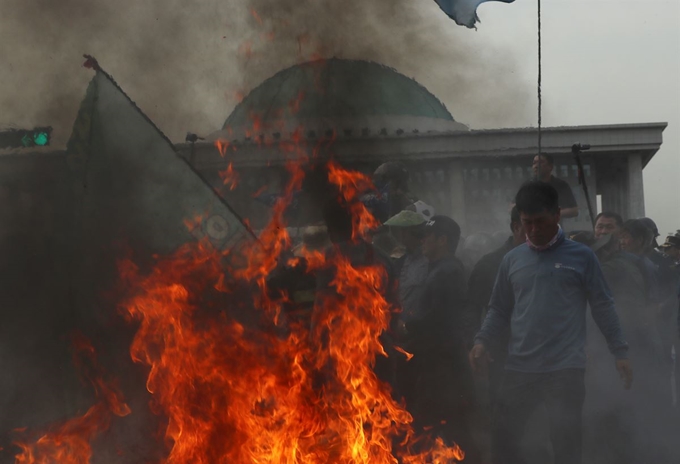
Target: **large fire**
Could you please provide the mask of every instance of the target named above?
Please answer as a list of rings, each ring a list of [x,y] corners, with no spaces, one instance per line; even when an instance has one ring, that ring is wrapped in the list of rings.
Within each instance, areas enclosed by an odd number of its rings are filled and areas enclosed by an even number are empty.
[[[124,304],[129,315],[142,323],[130,351],[135,360],[150,366],[148,388],[154,397],[154,409],[167,417],[166,440],[170,451],[165,462],[174,464],[231,462],[236,463],[394,463],[401,454],[402,462],[446,462],[464,457],[459,448],[446,449],[441,442],[434,442],[430,451],[414,456],[408,451],[413,432],[410,428],[411,416],[391,396],[390,388],[373,373],[376,356],[386,355],[379,337],[388,327],[391,309],[385,298],[385,269],[379,265],[355,266],[340,252],[306,254],[307,272],[330,271],[334,274],[328,291],[318,291],[311,327],[282,318],[282,304],[289,301],[289,295],[273,296],[267,287],[267,278],[290,241],[282,220],[287,200],[302,181],[303,171],[298,163],[289,165],[291,176],[286,192],[274,209],[274,218],[260,235],[260,241],[245,246],[241,251],[248,260],[244,268],[224,268],[230,254],[217,252],[205,244],[187,245],[172,257],[159,260],[152,274],[140,277],[133,263],[126,261],[121,266],[123,277],[140,292]],[[329,164],[329,181],[336,184],[345,200],[356,200],[356,193],[370,181],[362,174],[346,171],[334,164]],[[353,203],[355,233],[358,240],[376,221],[360,202]],[[241,322],[230,316],[241,309],[258,311],[257,321]],[[238,285],[252,289],[250,300],[232,296]],[[203,301],[220,301],[224,307],[210,308]],[[223,293],[223,299],[207,296],[212,292]]]
[[[286,293],[275,295],[267,287],[267,278],[291,243],[282,219],[288,200],[301,183],[305,172],[299,164],[290,163],[291,180],[275,208],[272,222],[260,233],[260,240],[227,252],[216,251],[206,242],[186,244],[172,256],[159,258],[151,274],[141,276],[133,261],[120,262],[121,277],[135,293],[122,305],[126,315],[140,324],[130,351],[133,359],[150,367],[147,387],[153,398],[152,410],[165,419],[165,438],[168,451],[164,464],[262,463],[319,464],[332,463],[445,463],[465,457],[458,447],[446,448],[441,440],[416,444],[421,453],[411,452],[417,440],[410,426],[412,419],[404,407],[392,398],[389,386],[378,379],[373,369],[377,357],[386,355],[379,336],[388,328],[392,308],[385,298],[386,276],[382,265],[355,265],[338,248],[328,253],[306,252],[307,272],[330,272],[333,276],[327,289],[317,293],[311,326],[286,319],[281,306],[291,301]],[[123,416],[127,411],[110,388],[98,382],[103,400],[83,417],[58,428],[31,444],[20,444],[23,450],[15,461],[23,463],[89,463],[89,441],[108,421],[111,412]],[[358,241],[376,222],[355,196],[371,182],[365,176],[330,163],[328,180],[337,186],[343,201],[348,202],[354,215],[354,236]],[[248,263],[235,268],[230,262]],[[77,440],[75,445],[63,445],[69,440]]]
[[[346,170],[332,161],[325,164],[326,180],[338,193],[337,199],[352,215],[352,241],[344,247],[337,244],[325,251],[302,249],[301,255],[291,258],[291,242],[283,216],[297,191],[302,188],[308,160],[301,144],[301,128],[278,147],[296,160],[288,163],[289,182],[274,206],[271,220],[255,240],[222,252],[206,241],[187,243],[170,256],[158,257],[152,270],[143,274],[131,259],[119,262],[120,277],[130,291],[120,306],[124,316],[139,326],[129,351],[133,360],[148,367],[147,390],[152,394],[151,410],[161,421],[166,451],[162,464],[264,463],[283,464],[372,463],[447,463],[464,459],[464,451],[411,428],[412,417],[376,373],[376,361],[388,355],[380,336],[387,331],[394,308],[386,297],[389,289],[385,267],[376,262],[354,262],[345,250],[363,243],[368,233],[380,224],[357,198],[373,186],[366,175]],[[92,438],[106,429],[112,415],[125,416],[129,411],[116,391],[98,378],[95,383],[101,401],[83,416],[56,427],[33,442],[21,441],[16,463],[44,464],[51,463],[84,464],[90,462]],[[308,319],[291,317],[285,308],[296,304],[288,291],[270,288],[271,274],[298,268],[309,276],[325,276],[324,284],[317,287]],[[222,176],[225,183],[235,186],[238,178],[231,164]],[[223,157],[230,147],[222,140],[216,144]],[[412,356],[397,346],[398,356]],[[190,226],[201,218],[186,221]]]

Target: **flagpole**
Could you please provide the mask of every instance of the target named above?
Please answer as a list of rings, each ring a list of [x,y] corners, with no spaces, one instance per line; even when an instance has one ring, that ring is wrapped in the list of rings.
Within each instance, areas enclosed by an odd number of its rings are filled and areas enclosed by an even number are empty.
[[[590,150],[590,145],[577,143],[572,146],[572,153],[574,157],[577,164],[579,184],[580,184],[583,190],[585,197],[592,226],[594,230],[595,224],[595,215],[593,214],[593,210],[586,181],[582,163],[580,156],[581,151]]]
[[[540,157],[542,150],[542,76],[542,35],[541,12],[541,0],[537,0],[537,23],[538,45],[538,76],[537,81],[538,113],[537,117],[538,121],[538,132],[537,136],[538,138],[537,142],[539,161],[540,164]]]

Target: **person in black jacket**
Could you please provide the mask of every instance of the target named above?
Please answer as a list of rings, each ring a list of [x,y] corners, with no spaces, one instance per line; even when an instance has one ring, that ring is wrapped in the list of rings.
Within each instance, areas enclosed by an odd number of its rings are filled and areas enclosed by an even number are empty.
[[[658,247],[660,251],[671,259],[675,263],[672,267],[678,277],[678,284],[676,288],[679,303],[676,307],[677,313],[677,324],[678,336],[680,339],[680,230],[677,230],[676,232],[667,236],[665,242]],[[680,393],[680,384],[677,389]],[[676,348],[676,354],[678,351]]]
[[[486,313],[498,270],[505,254],[526,241],[526,237],[517,208],[513,207],[511,213],[510,227],[512,234],[501,247],[482,257],[475,266],[468,281],[468,295],[472,309],[481,323]],[[489,347],[491,359],[494,359],[489,364],[488,382],[489,398],[493,405],[502,378],[509,339],[509,331],[501,341]]]
[[[561,219],[577,217],[579,213],[578,205],[570,186],[567,182],[552,175],[554,168],[554,162],[553,157],[545,153],[543,153],[534,157],[532,167],[533,173],[539,181],[550,184],[558,193],[558,205],[561,210]]]
[[[465,272],[462,264],[455,256],[461,232],[457,223],[451,218],[435,214],[424,226],[422,253],[429,260],[428,273],[424,286],[422,310],[418,316],[408,321],[405,328],[408,340],[407,348],[414,356],[411,361],[415,379],[415,394],[411,405],[406,405],[413,414],[415,430],[429,430],[450,444],[454,441],[466,451],[466,463],[479,462],[479,455],[469,429],[474,402],[474,386],[471,371],[466,360],[466,354],[474,329],[474,317],[470,317],[466,294]]]

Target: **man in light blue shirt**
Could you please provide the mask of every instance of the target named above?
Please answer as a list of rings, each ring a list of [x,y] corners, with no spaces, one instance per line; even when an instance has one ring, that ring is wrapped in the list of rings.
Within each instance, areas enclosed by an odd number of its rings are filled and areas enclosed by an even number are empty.
[[[524,426],[536,408],[543,403],[548,411],[555,464],[580,464],[582,448],[581,430],[583,401],[585,396],[584,375],[585,370],[586,308],[590,305],[593,318],[606,339],[626,388],[631,387],[632,371],[627,356],[628,345],[624,340],[612,298],[595,255],[588,246],[566,239],[559,225],[560,215],[557,191],[549,184],[537,181],[524,184],[517,194],[515,201],[528,242],[510,251],[501,263],[489,304],[489,310],[470,354],[470,361],[475,371],[484,368],[488,359],[487,347],[509,327],[511,333],[506,364],[495,413],[492,446],[494,464],[515,464],[523,462],[520,447]]]

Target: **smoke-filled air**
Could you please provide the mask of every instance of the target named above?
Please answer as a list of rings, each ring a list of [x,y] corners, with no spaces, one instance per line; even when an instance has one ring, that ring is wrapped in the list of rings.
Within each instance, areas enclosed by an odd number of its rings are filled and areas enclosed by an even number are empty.
[[[400,0],[344,1],[322,0],[285,1],[267,0],[212,0],[190,4],[172,0],[106,2],[70,0],[65,2],[5,0],[3,6],[0,52],[4,63],[0,76],[7,88],[22,88],[21,92],[0,92],[1,126],[53,125],[57,141],[66,142],[88,76],[79,68],[83,52],[93,55],[114,72],[116,79],[172,140],[182,140],[187,131],[208,132],[219,128],[230,110],[251,88],[283,68],[318,57],[372,60],[393,67],[405,75],[417,78],[455,112],[465,112],[466,123],[486,128],[531,122],[526,96],[532,87],[517,76],[514,61],[500,50],[476,49],[466,44],[465,31],[451,31],[451,23],[438,9],[435,3]]]
[[[612,81],[573,59],[594,54],[612,70],[631,66],[593,41],[587,50],[568,37],[559,35],[556,17],[577,3],[518,0],[119,0],[2,0],[0,23],[0,373],[0,464],[678,464],[680,449],[680,223],[666,231],[676,216],[646,212],[645,196],[662,185],[645,185],[645,176],[675,143],[667,106],[639,99],[632,77]],[[599,89],[575,122],[565,115],[577,105],[567,97],[588,83]],[[606,93],[616,91],[631,97],[629,113],[606,107]],[[499,12],[506,12],[518,25],[499,27]]]

